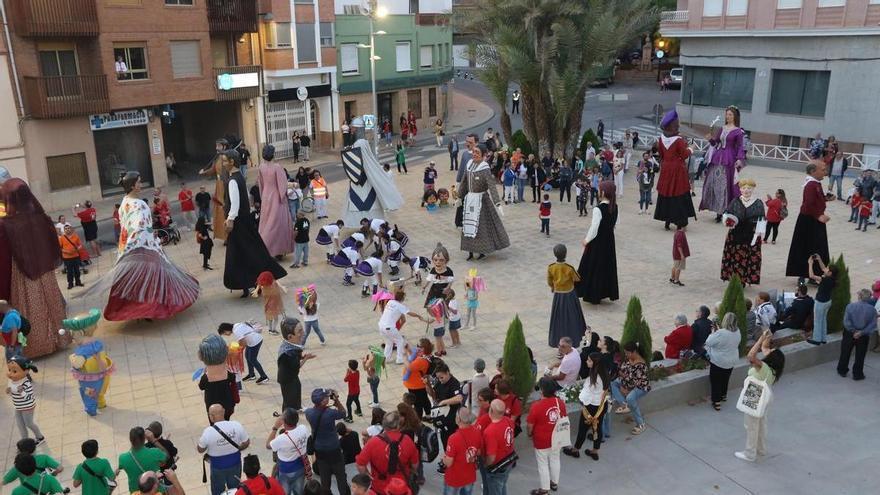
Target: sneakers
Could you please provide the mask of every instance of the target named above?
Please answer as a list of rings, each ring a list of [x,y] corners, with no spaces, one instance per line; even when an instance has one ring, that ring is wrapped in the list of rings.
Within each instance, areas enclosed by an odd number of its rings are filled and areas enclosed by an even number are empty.
[[[353,419],[349,417],[347,417],[342,420],[346,423],[350,423],[349,424],[353,423]]]
[[[281,334],[277,331],[279,330],[271,329],[267,331],[269,332],[268,333],[272,335],[278,335]]]
[[[299,268],[299,265],[297,264],[291,264],[288,268],[295,269]]]
[[[635,426],[630,433],[633,435],[638,435],[645,431],[648,425],[644,424],[643,424]]]
[[[248,381],[255,380],[255,375],[248,375],[242,378],[243,383],[244,381]]]
[[[36,439],[36,446],[39,446],[45,443],[46,441],[45,437],[41,437]]]
[[[258,385],[260,385],[270,381],[271,380],[267,377],[263,377],[259,379],[257,379],[255,383]]]
[[[379,403],[375,403],[371,402],[372,403],[367,404],[368,407],[372,409],[372,408],[376,408],[380,407],[380,405]]]
[[[738,451],[734,454],[736,458],[749,462],[755,462],[756,460],[757,459],[747,456],[745,452],[739,451]]]

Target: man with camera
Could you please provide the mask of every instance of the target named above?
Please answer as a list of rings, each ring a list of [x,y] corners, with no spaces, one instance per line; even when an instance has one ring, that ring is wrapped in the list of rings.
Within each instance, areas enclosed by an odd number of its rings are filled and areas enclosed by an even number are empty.
[[[316,466],[321,478],[321,486],[330,489],[332,482],[332,477],[336,477],[339,495],[351,495],[345,472],[345,463],[338,435],[335,428],[336,421],[347,417],[346,410],[340,401],[337,392],[331,389],[318,388],[312,391],[311,397],[314,407],[307,409],[305,414],[312,431],[312,437],[309,448],[309,454],[314,453]]]
[[[166,495],[185,495],[185,492],[176,475],[175,471],[167,468],[164,472],[146,471],[138,478],[137,483],[138,490],[131,495],[156,495],[163,484],[167,487],[165,491]]]
[[[241,451],[249,447],[250,441],[247,433],[239,422],[224,420],[226,410],[219,404],[212,404],[207,411],[212,425],[205,428],[198,442],[197,449],[199,453],[206,453],[210,461],[210,482],[212,495],[221,495],[227,488],[239,488],[242,465]]]

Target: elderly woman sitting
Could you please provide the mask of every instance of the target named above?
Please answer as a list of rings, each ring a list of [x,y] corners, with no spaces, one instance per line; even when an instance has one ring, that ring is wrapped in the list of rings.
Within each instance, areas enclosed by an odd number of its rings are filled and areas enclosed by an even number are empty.
[[[680,313],[675,316],[674,322],[676,326],[672,332],[664,338],[666,344],[665,357],[668,359],[679,359],[681,351],[690,350],[693,336],[691,327],[688,324],[686,314]]]

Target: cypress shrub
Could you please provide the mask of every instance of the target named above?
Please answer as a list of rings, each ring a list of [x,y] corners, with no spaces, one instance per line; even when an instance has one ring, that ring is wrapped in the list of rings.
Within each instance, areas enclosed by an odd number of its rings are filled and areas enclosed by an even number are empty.
[[[717,316],[720,322],[727,313],[731,312],[735,314],[737,318],[737,322],[740,329],[741,337],[739,352],[741,356],[745,355],[748,349],[746,344],[748,336],[747,332],[746,317],[747,312],[745,302],[744,291],[743,286],[738,275],[734,274],[729,281],[722,300]]]
[[[593,143],[593,146],[597,152],[601,149],[602,144],[598,137],[591,128],[585,131],[582,137],[580,142],[579,153],[581,157],[585,158],[585,152],[588,147],[588,143]]]
[[[624,323],[623,332],[620,343],[621,347],[630,342],[636,342],[639,347],[640,353],[647,363],[652,361],[652,343],[650,329],[645,319],[643,318],[640,300],[637,296],[632,296],[628,302],[627,311],[627,315]]]
[[[510,381],[516,395],[525,400],[534,388],[535,379],[532,374],[531,365],[523,331],[521,320],[516,314],[508,329],[504,345],[503,356],[503,371]]]
[[[843,255],[841,253],[838,258],[831,263],[837,268],[836,284],[832,291],[831,305],[827,315],[827,325],[829,334],[843,331],[843,323],[845,308],[851,301],[851,290],[848,269],[845,263]]]

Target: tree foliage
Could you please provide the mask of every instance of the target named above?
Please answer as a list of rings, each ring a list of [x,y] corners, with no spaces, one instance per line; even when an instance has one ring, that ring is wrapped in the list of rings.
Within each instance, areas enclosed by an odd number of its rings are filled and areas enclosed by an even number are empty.
[[[526,344],[521,321],[516,314],[508,329],[504,345],[503,356],[503,372],[509,379],[516,395],[525,399],[534,388],[535,378],[532,373],[531,362]]]
[[[740,347],[739,345],[740,356],[744,356],[747,352],[747,342],[748,336],[746,318],[747,313],[743,286],[739,277],[734,274],[730,279],[721,302],[717,316],[721,321],[728,312],[735,313],[741,336]]]
[[[589,143],[592,143],[594,148],[598,152],[601,148],[602,144],[601,141],[591,128],[588,128],[583,134],[580,141],[578,149],[578,155],[585,159],[585,154]]]
[[[847,267],[842,253],[838,258],[831,263],[837,267],[836,283],[832,291],[831,305],[828,311],[827,318],[827,327],[829,333],[841,332],[843,329],[843,324],[845,308],[851,301],[851,289],[850,280]]]
[[[467,19],[459,19],[469,32],[476,32],[476,53],[478,64],[484,68],[479,75],[501,108],[501,127],[507,142],[511,141],[510,117],[507,111],[508,89],[511,83],[518,83],[521,92],[522,115],[525,134],[541,156],[548,152],[556,156],[572,157],[579,138],[586,91],[600,69],[615,60],[618,53],[638,37],[652,31],[657,22],[659,11],[650,0],[481,0],[479,9],[469,10]]]
[[[640,299],[636,296],[632,296],[628,302],[625,322],[620,343],[622,347],[630,342],[637,342],[641,356],[648,362],[652,362],[652,340],[649,326],[642,313],[642,309]]]
[[[532,146],[525,134],[522,130],[517,130],[512,136],[511,140],[509,141],[511,150],[514,150],[518,148],[522,151],[524,157],[528,157],[529,155],[535,153]]]

